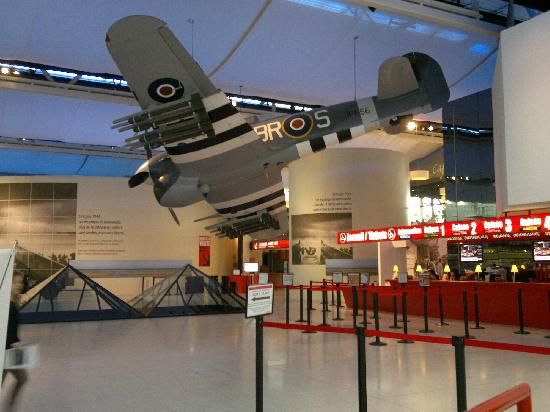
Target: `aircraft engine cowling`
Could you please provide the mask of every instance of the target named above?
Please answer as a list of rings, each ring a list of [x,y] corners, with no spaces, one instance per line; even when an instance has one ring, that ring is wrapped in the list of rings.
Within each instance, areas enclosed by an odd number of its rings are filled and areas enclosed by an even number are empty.
[[[204,195],[199,189],[199,178],[182,176],[180,171],[167,154],[160,154],[149,159],[138,168],[133,176],[128,180],[128,185],[132,188],[144,183],[153,185],[153,192],[159,204],[166,207],[183,207],[195,203],[204,199]]]

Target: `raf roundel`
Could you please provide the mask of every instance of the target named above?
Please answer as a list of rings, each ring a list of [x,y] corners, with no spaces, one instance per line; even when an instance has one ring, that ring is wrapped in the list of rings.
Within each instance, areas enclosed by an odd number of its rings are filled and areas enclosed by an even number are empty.
[[[184,88],[182,83],[176,79],[170,78],[162,78],[151,82],[148,88],[148,93],[151,98],[156,101],[162,103],[166,103],[174,101],[179,99],[183,96],[184,92]]]
[[[313,121],[311,117],[307,114],[302,113],[295,116],[291,117],[287,119],[283,122],[283,129],[286,135],[292,138],[302,138],[308,135],[313,127]]]

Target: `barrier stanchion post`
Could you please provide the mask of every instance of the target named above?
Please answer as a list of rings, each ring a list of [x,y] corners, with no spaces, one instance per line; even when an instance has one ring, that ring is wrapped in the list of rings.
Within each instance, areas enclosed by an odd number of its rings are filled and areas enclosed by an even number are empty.
[[[340,317],[340,313],[341,301],[340,289],[340,285],[341,284],[337,283],[337,292],[336,296],[337,300],[336,305],[336,318],[333,318],[333,320],[339,321],[344,320],[344,319]]]
[[[389,328],[394,329],[398,329],[402,328],[398,325],[397,303],[397,297],[395,294],[393,297],[392,295],[393,313],[393,325],[389,326]]]
[[[358,301],[357,290],[356,285],[352,286],[352,295],[353,303],[352,307],[353,327],[357,327],[357,323],[358,305]]]
[[[424,318],[424,329],[423,329],[418,332],[423,333],[433,333],[434,331],[429,329],[428,320],[428,287],[424,285],[423,290],[423,304],[424,314],[423,312]]]
[[[550,287],[548,290],[548,301],[549,309],[548,313],[550,314]],[[550,335],[548,335],[544,337],[547,339],[550,339]]]
[[[331,280],[331,306],[335,306],[334,289],[334,282],[335,281]]]
[[[367,285],[364,285],[363,288],[362,293],[363,309],[362,313],[363,317],[363,321],[362,323],[365,328],[367,324],[372,323],[367,320]]]
[[[457,412],[463,412],[467,410],[466,378],[465,357],[465,352],[464,337],[452,336],[452,344],[455,349],[455,364],[456,378],[457,400]]]
[[[518,290],[518,314],[520,330],[513,333],[518,334],[530,334],[530,332],[524,330],[523,308],[522,299],[522,289],[521,286]]]
[[[288,324],[290,323],[289,319],[290,303],[290,290],[288,285],[286,285],[285,288],[285,304],[286,324]]]
[[[379,310],[378,294],[376,291],[373,295],[373,308],[375,323],[375,330],[379,332],[379,325],[378,308]],[[387,344],[383,342],[382,343],[379,336],[375,336],[375,341],[370,343],[370,345],[375,346],[384,346]]]
[[[328,307],[328,294],[327,287],[328,283],[327,283],[326,279],[323,279],[323,310],[326,312],[331,312]]]
[[[263,412],[263,316],[257,316],[256,319],[256,412]]]
[[[469,332],[469,320],[467,296],[467,292],[465,289],[462,293],[463,297],[463,302],[464,322],[464,338],[467,339],[475,339],[475,337],[470,335]]]
[[[328,307],[328,296],[326,288],[326,283],[323,287],[322,294],[322,322],[319,326],[330,326],[327,322],[326,313],[327,315]]]
[[[307,305],[306,303],[307,309],[307,325],[311,327],[311,315],[312,293],[311,288],[308,288],[307,291]],[[316,331],[310,330],[306,330],[301,333],[316,333]]]
[[[485,327],[481,326],[480,327],[479,310],[478,291],[478,289],[476,285],[474,288],[474,307],[475,321],[476,325],[473,329],[485,329]]]
[[[450,325],[444,321],[444,317],[443,300],[442,290],[440,286],[439,288],[438,301],[439,310],[440,320],[439,326],[445,326]]]
[[[300,297],[299,301],[300,315],[300,320],[299,318],[296,322],[304,323],[306,321],[303,316],[303,300],[304,302],[303,295],[303,285],[301,285],[299,286],[300,290]]]
[[[311,302],[310,309],[311,311],[315,311],[316,310],[313,306],[312,300]],[[313,281],[310,280],[310,290],[313,286]]]
[[[407,292],[403,291],[402,296],[402,312],[403,322],[404,334],[406,335],[408,334],[407,317]],[[408,344],[413,343],[415,342],[406,338],[405,338],[397,341],[399,342],[397,343],[401,343]]]
[[[359,407],[360,412],[367,412],[367,387],[366,360],[365,337],[365,327],[357,327],[356,329],[358,357],[357,356],[358,364],[358,385]]]

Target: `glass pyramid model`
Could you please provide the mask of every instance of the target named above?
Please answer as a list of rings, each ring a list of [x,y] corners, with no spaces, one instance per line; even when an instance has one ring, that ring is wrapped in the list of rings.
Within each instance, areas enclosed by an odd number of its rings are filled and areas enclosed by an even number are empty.
[[[141,313],[78,270],[69,265],[51,275],[20,296],[18,303],[20,322],[25,323],[32,323],[66,321],[98,320],[103,319],[119,319],[141,317]]]
[[[187,265],[182,269],[164,279],[128,302],[134,308],[146,316],[196,315],[199,314],[228,313],[243,313],[245,305],[244,298],[224,288],[215,280],[191,265]]]

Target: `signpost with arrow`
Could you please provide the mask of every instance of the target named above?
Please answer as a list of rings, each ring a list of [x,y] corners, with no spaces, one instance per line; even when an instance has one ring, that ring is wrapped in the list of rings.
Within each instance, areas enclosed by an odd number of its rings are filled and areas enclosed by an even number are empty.
[[[247,293],[245,317],[248,318],[256,317],[256,412],[263,412],[263,316],[268,315],[273,313],[273,297],[274,291],[273,284],[248,285]]]

